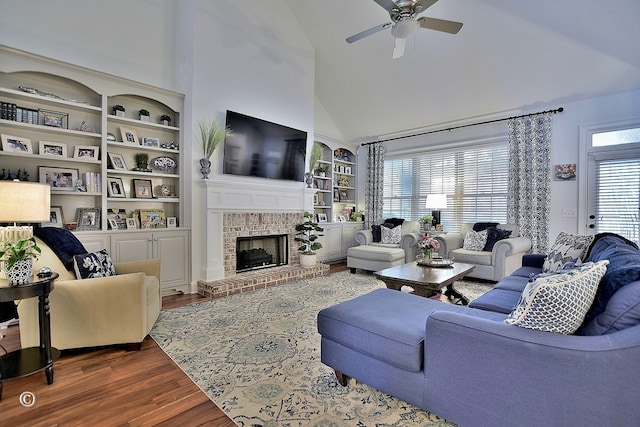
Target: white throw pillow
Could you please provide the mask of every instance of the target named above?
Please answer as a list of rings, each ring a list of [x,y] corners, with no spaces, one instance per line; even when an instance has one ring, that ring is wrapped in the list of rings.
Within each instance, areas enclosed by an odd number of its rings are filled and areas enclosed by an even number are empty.
[[[487,241],[488,232],[485,228],[483,231],[477,232],[473,230],[469,230],[465,236],[463,244],[463,249],[474,251],[482,251],[485,246]]]
[[[400,225],[393,228],[388,228],[382,225],[381,230],[381,243],[386,244],[399,244],[402,236],[402,231]]]
[[[574,235],[563,232],[560,232],[549,253],[543,264],[543,271],[548,272],[555,272],[567,263],[571,262],[575,263],[583,259],[587,250],[593,241],[594,236],[580,235]]]
[[[573,334],[581,325],[594,299],[600,281],[606,272],[609,261],[603,260],[596,263],[590,262],[561,274],[541,277],[528,284],[523,291],[519,303],[506,319],[505,323],[525,328],[565,334]]]

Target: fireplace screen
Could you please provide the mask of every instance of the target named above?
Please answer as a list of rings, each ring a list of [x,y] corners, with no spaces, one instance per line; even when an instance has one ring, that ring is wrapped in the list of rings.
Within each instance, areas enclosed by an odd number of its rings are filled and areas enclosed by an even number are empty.
[[[284,234],[281,235],[238,237],[236,243],[236,272],[260,269],[285,265],[288,263],[288,235]]]

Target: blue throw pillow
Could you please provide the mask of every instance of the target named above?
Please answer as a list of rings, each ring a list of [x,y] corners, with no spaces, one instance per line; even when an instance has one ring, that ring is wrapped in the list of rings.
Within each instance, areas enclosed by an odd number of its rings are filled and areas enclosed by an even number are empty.
[[[373,242],[378,242],[378,244],[381,240],[381,226],[379,225],[375,225],[375,224],[371,226],[371,227]]]
[[[585,318],[587,322],[605,311],[607,304],[616,291],[622,287],[634,281],[640,280],[640,252],[635,244],[620,236],[610,233],[596,236],[596,238],[590,248],[587,260],[595,262],[606,259],[609,260],[607,271],[601,281],[596,294],[595,300]]]
[[[473,230],[477,232],[483,231],[491,227],[496,227],[500,223],[494,222],[478,222],[473,225]]]
[[[74,255],[83,254],[87,252],[82,244],[72,232],[63,228],[51,227],[40,227],[34,229],[34,235],[40,239],[53,251],[63,264],[68,271],[74,271],[73,259]]]
[[[492,251],[495,244],[499,241],[510,237],[511,233],[511,230],[507,230],[496,228],[498,227],[491,227],[487,228],[487,241],[482,251]]]

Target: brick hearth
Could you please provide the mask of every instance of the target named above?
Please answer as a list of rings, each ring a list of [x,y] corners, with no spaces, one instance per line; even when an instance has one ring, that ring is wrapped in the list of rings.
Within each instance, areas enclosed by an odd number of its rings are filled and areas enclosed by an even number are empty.
[[[198,281],[198,294],[208,298],[218,298],[227,296],[238,293],[243,293],[278,285],[297,280],[311,278],[324,275],[329,273],[330,266],[327,264],[318,264],[312,268],[303,268],[298,265],[292,265],[241,273],[221,280],[207,282],[202,280]]]

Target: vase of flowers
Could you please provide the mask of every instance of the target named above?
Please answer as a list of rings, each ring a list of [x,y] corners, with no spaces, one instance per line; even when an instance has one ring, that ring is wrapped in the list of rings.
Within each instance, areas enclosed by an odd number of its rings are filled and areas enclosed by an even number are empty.
[[[418,242],[417,246],[421,251],[423,253],[417,256],[421,256],[421,260],[425,261],[424,260],[428,261],[432,259],[434,254],[440,247],[440,242],[434,238],[426,234]]]
[[[28,239],[22,239],[16,242],[3,242],[0,247],[0,261],[3,261],[7,278],[11,286],[14,286],[27,283],[32,276],[33,268],[33,259],[38,257],[42,250],[36,244],[35,238],[32,237]]]

